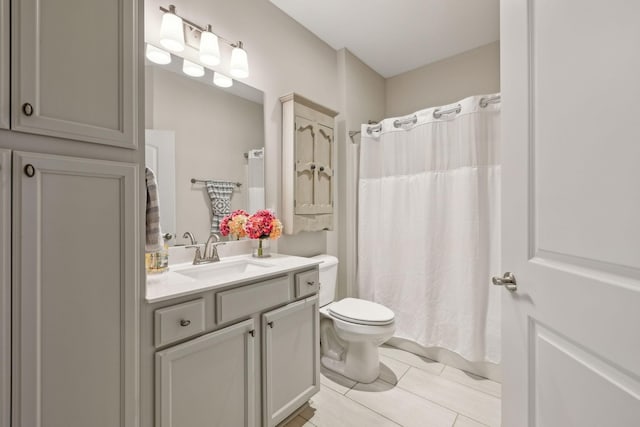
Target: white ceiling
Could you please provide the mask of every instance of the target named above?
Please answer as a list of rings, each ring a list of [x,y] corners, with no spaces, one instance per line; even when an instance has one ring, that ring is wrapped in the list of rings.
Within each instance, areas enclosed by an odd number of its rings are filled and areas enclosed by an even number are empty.
[[[275,5],[327,43],[336,50],[346,48],[384,77],[390,77],[492,42],[499,39],[499,0],[269,0]]]

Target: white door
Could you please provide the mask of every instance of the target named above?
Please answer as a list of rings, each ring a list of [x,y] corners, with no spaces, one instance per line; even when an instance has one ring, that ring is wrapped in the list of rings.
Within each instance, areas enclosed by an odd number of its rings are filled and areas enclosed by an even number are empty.
[[[640,426],[640,124],[640,2],[625,0],[502,0],[501,5],[501,34],[503,141],[502,161],[503,179],[503,268],[516,274],[517,290],[503,294],[503,427],[575,427]]]

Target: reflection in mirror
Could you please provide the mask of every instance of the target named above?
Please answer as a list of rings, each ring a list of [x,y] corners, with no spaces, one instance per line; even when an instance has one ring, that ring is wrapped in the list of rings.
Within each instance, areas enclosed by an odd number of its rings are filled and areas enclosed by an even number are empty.
[[[216,232],[217,220],[228,210],[244,209],[251,213],[264,208],[264,132],[263,93],[237,81],[229,88],[219,88],[213,84],[213,72],[208,69],[203,77],[194,78],[181,73],[182,59],[173,55],[169,65],[159,65],[148,62],[145,68],[146,86],[146,164],[156,172],[160,194],[161,224],[163,233],[170,233],[175,237],[169,241],[170,245],[187,243],[181,236],[187,231],[192,232],[200,243],[205,242],[212,230]]]

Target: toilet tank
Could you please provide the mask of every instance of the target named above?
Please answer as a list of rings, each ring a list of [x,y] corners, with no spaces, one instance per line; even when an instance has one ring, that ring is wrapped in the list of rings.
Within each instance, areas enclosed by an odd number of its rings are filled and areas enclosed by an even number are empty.
[[[319,305],[324,306],[334,301],[336,297],[336,289],[338,265],[338,259],[333,256],[324,254],[322,255],[315,256],[311,259],[322,261],[319,265],[319,278],[320,282],[319,299]]]

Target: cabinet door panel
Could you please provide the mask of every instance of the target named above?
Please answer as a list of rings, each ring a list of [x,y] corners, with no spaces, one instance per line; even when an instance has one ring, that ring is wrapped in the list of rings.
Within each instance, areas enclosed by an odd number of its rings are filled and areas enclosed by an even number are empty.
[[[318,297],[314,296],[291,304],[263,315],[263,333],[265,345],[263,360],[263,376],[264,426],[275,426],[305,402],[319,390],[319,326]]]
[[[138,378],[138,310],[139,298],[138,165],[132,164],[15,152],[13,172],[14,243],[13,312],[14,360],[20,360],[20,364],[14,364],[14,424],[22,426],[111,427],[115,425],[131,427],[137,426]],[[30,178],[25,172],[30,164],[35,174]]]
[[[9,0],[0,0],[0,128],[8,129],[10,125],[10,94],[9,90],[10,86],[10,22]]]
[[[137,5],[134,0],[17,0],[13,2],[13,64],[12,126],[15,130],[131,148],[136,148],[137,83],[136,36]],[[30,116],[22,110],[25,103],[32,104],[33,112]]]
[[[254,411],[255,381],[254,360],[256,348],[255,340],[254,321],[251,319],[156,353],[156,425],[160,427],[223,427],[238,426],[251,427],[255,425]]]
[[[332,213],[333,207],[332,176],[333,174],[332,161],[334,141],[333,136],[333,129],[319,124],[314,153],[315,162],[318,166],[314,190],[314,197],[315,213],[319,214]]]
[[[0,149],[0,427],[9,427],[11,409],[10,402],[10,384],[11,376],[10,372],[11,352],[10,334],[11,318],[11,292],[10,288],[11,270],[10,244],[11,240],[10,220],[11,192],[11,151]]]
[[[304,118],[297,116],[295,124],[295,213],[306,213],[309,209],[313,207],[315,166],[314,161],[314,143],[317,131],[314,123]]]

